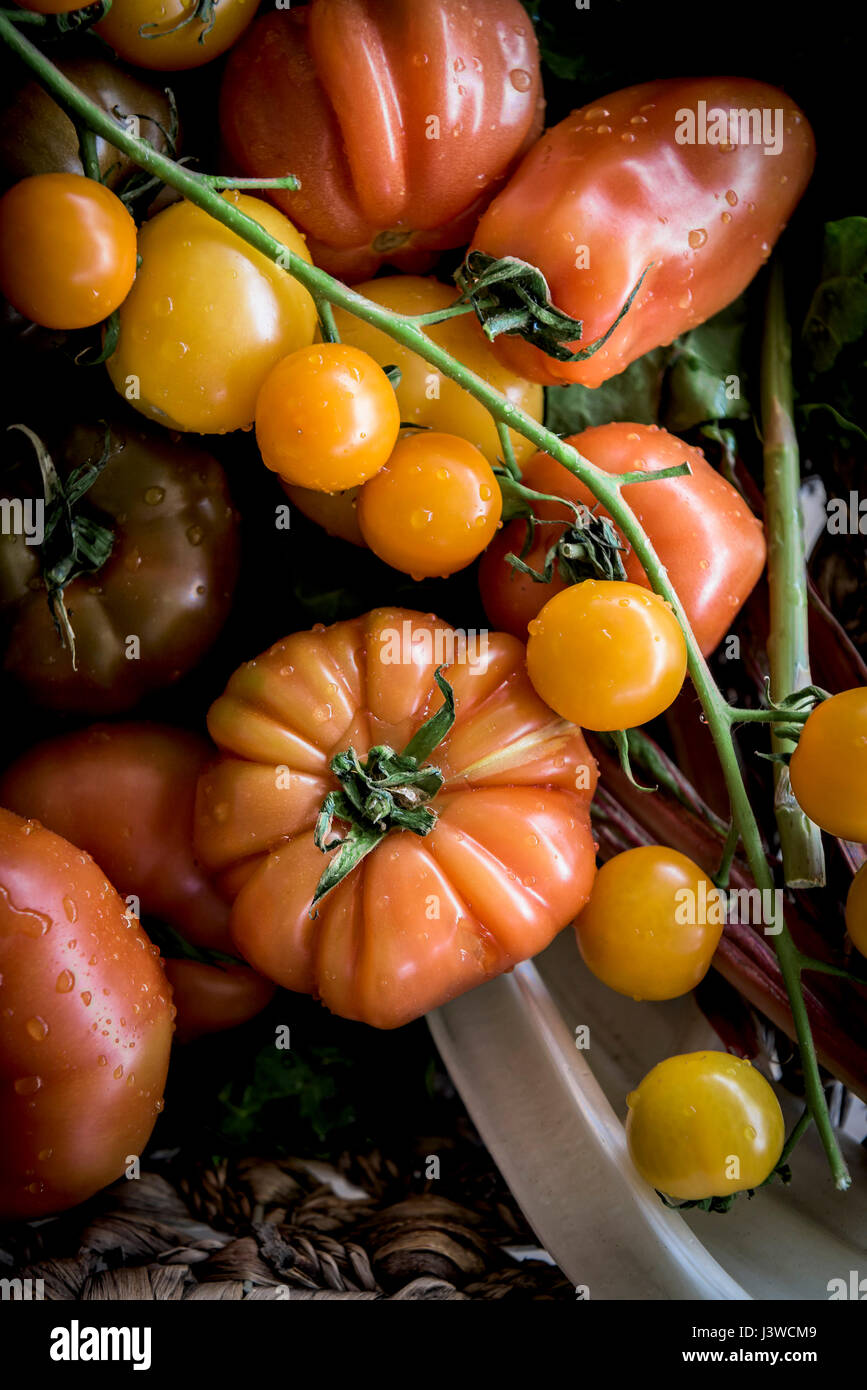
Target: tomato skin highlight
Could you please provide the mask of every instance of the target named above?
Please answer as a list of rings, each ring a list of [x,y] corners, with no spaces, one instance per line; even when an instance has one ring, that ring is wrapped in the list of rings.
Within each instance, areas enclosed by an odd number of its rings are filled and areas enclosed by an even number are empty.
[[[503,361],[529,379],[550,385],[573,381],[594,388],[652,349],[699,324],[738,297],[763,264],[810,180],[815,156],[814,138],[806,117],[781,90],[748,78],[711,77],[654,81],[612,93],[545,132],[479,222],[472,247],[496,257],[515,256],[537,266],[545,275],[554,305],[583,323],[582,340],[571,345],[574,351],[597,340],[610,328],[646,269],[647,273],[629,310],[606,344],[583,362],[559,362],[517,337],[500,335],[495,344]],[[683,112],[697,113],[699,101],[708,109],[783,110],[782,148],[770,157],[762,143],[738,143],[726,150],[712,143],[677,143]]]
[[[838,694],[818,704],[805,722],[789,765],[791,787],[797,801],[809,818],[831,835],[858,843],[867,843],[867,687],[858,687]]]
[[[585,903],[596,870],[588,813],[597,771],[580,731],[553,716],[533,692],[524,674],[522,644],[503,634],[491,634],[472,660],[450,659],[456,634],[447,624],[405,609],[381,609],[322,630],[295,634],[239,669],[208,713],[208,727],[223,756],[199,778],[196,809],[195,849],[220,886],[233,896],[231,927],[237,947],[252,966],[285,988],[318,996],[333,1012],[383,1028],[397,1027],[541,950]],[[430,759],[446,780],[431,804],[439,818],[427,837],[392,830],[309,915],[310,903],[328,858],[313,843],[312,830],[323,798],[335,785],[329,760],[350,743],[362,754],[379,742],[400,750],[441,702],[433,673],[442,662],[455,694],[457,721]]]
[[[287,483],[330,494],[363,484],[384,465],[396,444],[400,428],[400,414],[395,393],[387,376],[368,354],[338,342],[307,347],[281,360],[271,370],[259,390],[256,405],[256,437],[264,463]]]
[[[781,1108],[769,1083],[748,1061],[722,1052],[705,1051],[670,1057],[652,1069],[628,1098],[627,1139],[631,1157],[641,1176],[656,1189],[677,1200],[700,1200],[754,1188],[764,1182],[776,1165],[783,1149],[785,1130]],[[733,1158],[738,1160],[738,1176],[733,1176]]]
[[[682,603],[702,652],[708,656],[729,631],[736,615],[761,576],[767,555],[763,527],[737,491],[708,462],[700,449],[690,446],[660,427],[625,422],[592,427],[565,440],[599,468],[613,475],[646,469],[648,474],[687,462],[692,472],[682,477],[625,485],[623,494],[650,538]],[[548,599],[568,586],[556,568],[550,583],[541,583],[514,570],[504,558],[510,552],[521,556],[527,523],[515,519],[496,536],[482,558],[479,571],[480,590],[487,615],[495,626],[526,640],[527,627]],[[532,489],[597,508],[595,497],[568,469],[545,453],[536,453],[523,468],[523,482]],[[544,569],[546,553],[572,519],[568,508],[541,501],[533,504],[537,516],[549,522],[564,518],[564,527],[541,526],[525,561],[538,572]],[[630,547],[620,553],[629,581],[651,588],[643,567]],[[598,507],[598,515],[608,516],[604,507]]]
[[[122,1174],[128,1155],[142,1152],[161,1107],[171,1042],[171,992],[160,965],[158,954],[93,860],[57,835],[2,808],[0,816],[0,960],[5,1006],[0,1020],[0,1124],[4,1137],[0,1161],[0,1215],[5,1219],[33,1219],[74,1206]]]
[[[415,578],[449,575],[471,563],[492,538],[501,516],[502,498],[495,474],[481,452],[457,436],[421,431],[401,438],[386,466],[362,488],[358,500],[358,520],[365,542],[385,562]]]
[[[208,20],[195,18],[181,27],[177,27],[194,12],[196,0],[113,0],[110,11],[94,29],[120,57],[136,66],[157,71],[175,71],[196,68],[212,61],[232,46],[256,16],[255,0],[219,0]]]
[[[678,695],[686,673],[687,654],[684,636],[672,611],[659,596],[629,582],[585,580],[553,596],[530,625],[526,668],[536,692],[562,717],[589,729],[604,731],[630,728],[648,722],[666,709]]]
[[[867,864],[862,864],[852,881],[847,896],[845,911],[846,928],[852,943],[862,956],[867,957],[867,871]]]
[[[185,200],[160,211],[140,229],[138,250],[142,260],[133,289],[120,310],[120,338],[106,366],[116,390],[137,410],[167,427],[194,433],[224,433],[253,424],[257,394],[270,369],[284,356],[312,343],[316,327],[315,305],[309,293],[294,279],[205,212]],[[302,258],[311,261],[304,239],[281,213],[262,200],[233,192],[224,196]]]
[[[41,326],[58,330],[79,329],[97,324],[118,308],[130,291],[136,274],[136,226],[125,206],[111,190],[93,180],[71,173],[36,174],[11,187],[0,199],[0,290],[19,312]]]
[[[232,506],[225,475],[215,459],[189,441],[174,441],[155,431],[112,420],[110,458],[85,498],[111,526],[115,537],[111,555],[97,572],[83,575],[65,587],[65,595],[75,631],[77,670],[60,642],[41,582],[39,550],[16,535],[0,535],[0,607],[7,636],[4,667],[38,704],[68,713],[113,714],[126,710],[154,690],[172,684],[193,667],[216,640],[230,610],[239,564],[238,517]],[[105,428],[84,426],[74,429],[53,456],[62,474],[103,454]],[[26,495],[35,485],[33,465],[28,457],[25,487],[16,483],[17,495]],[[140,638],[139,660],[128,659],[128,635]]]
[[[598,871],[589,901],[574,924],[581,956],[593,974],[614,990],[637,999],[662,1000],[677,998],[695,988],[706,974],[723,931],[724,911],[720,893],[695,862],[677,851],[661,846],[640,846],[612,857]],[[692,906],[692,920],[686,920],[682,909]],[[706,901],[712,910],[702,913],[701,902]]]
[[[276,189],[267,196],[307,232],[316,264],[343,279],[364,280],[386,262],[414,271],[428,268],[438,250],[467,243],[484,207],[540,131],[543,106],[538,51],[532,25],[518,0],[476,0],[471,8],[455,0],[398,0],[385,6],[373,0],[316,0],[310,5],[260,17],[229,58],[221,91],[220,120],[223,142],[236,172],[261,177],[294,172],[303,185],[296,193]]]

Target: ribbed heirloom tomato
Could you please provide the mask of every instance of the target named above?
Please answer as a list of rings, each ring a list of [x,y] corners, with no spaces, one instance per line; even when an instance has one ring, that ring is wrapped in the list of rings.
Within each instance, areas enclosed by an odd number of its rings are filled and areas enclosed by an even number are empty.
[[[139,411],[169,428],[198,433],[223,433],[252,425],[257,394],[268,372],[282,357],[312,342],[317,319],[313,300],[299,282],[204,211],[185,201],[166,208],[142,226],[139,236],[141,263],[133,289],[120,310],[120,338],[106,366],[116,389]],[[311,259],[303,238],[280,212],[261,200],[231,192],[224,196],[293,252],[307,261]]]
[[[80,1202],[122,1174],[129,1155],[142,1152],[162,1105],[172,1032],[170,992],[155,949],[93,860],[62,838],[5,810],[0,810],[0,963],[4,1006],[0,1014],[0,1217],[21,1219],[45,1216]]]
[[[736,490],[712,468],[701,451],[658,427],[625,422],[589,428],[565,441],[600,469],[612,474],[641,471],[651,474],[687,462],[691,473],[677,478],[627,484],[622,492],[666,568],[703,653],[708,654],[719,644],[762,573],[767,552],[762,525]],[[522,555],[527,523],[517,519],[503,528],[485,552],[479,568],[479,584],[486,612],[493,625],[526,639],[527,626],[550,598],[569,584],[556,565],[550,583],[538,582],[518,571],[505,560],[508,553]],[[523,468],[523,482],[535,491],[585,504],[607,517],[589,490],[568,469],[545,453],[536,453]],[[533,502],[534,514],[548,523],[564,518],[564,525],[540,525],[524,561],[539,574],[543,571],[547,553],[574,519],[569,509],[556,503]],[[621,555],[627,577],[633,583],[650,587],[645,570],[629,547]]]
[[[394,390],[402,422],[458,436],[476,446],[493,465],[502,455],[497,430],[489,411],[457,383],[434,369],[423,358],[376,327],[338,308],[334,317],[342,341],[369,354],[382,366],[396,365],[402,376]],[[474,314],[466,314],[425,326],[425,334],[505,396],[511,404],[541,422],[544,407],[543,388],[518,376],[501,365]],[[432,278],[407,275],[386,276],[356,286],[360,294],[397,313],[413,316],[449,309],[456,301],[456,291]],[[329,532],[357,544],[364,544],[356,514],[357,490],[331,496],[288,485],[286,491],[294,505]],[[521,464],[533,454],[534,446],[519,433],[509,431],[516,460]]]
[[[77,329],[94,325],[114,312],[130,292],[136,273],[136,233],[134,220],[115,193],[94,180],[73,174],[50,173],[34,175],[13,186],[0,200],[0,290],[21,314],[42,326],[55,329]]]
[[[113,0],[109,13],[95,28],[120,57],[137,66],[162,71],[186,70],[206,64],[226,51],[252,21],[256,12],[256,0]]]
[[[488,462],[476,448],[456,436],[424,431],[407,434],[399,442],[386,465],[361,489],[358,499],[358,519],[364,540],[381,560],[415,577],[446,576],[467,566],[485,548],[498,526],[503,502],[497,480]]]
[[[96,726],[43,741],[11,765],[0,778],[0,803],[21,815],[34,818],[93,856],[121,895],[137,897],[140,917],[167,924],[195,947],[233,953],[228,927],[228,907],[192,854],[193,810],[197,778],[210,756],[207,743],[193,733],[146,722]],[[241,964],[223,969],[196,959],[166,959],[164,970],[175,992],[177,1035],[181,1040],[234,1026],[259,1012],[274,994],[273,985]]]
[[[223,756],[200,777],[196,816],[196,850],[233,902],[230,927],[240,951],[255,968],[291,990],[317,995],[334,1012],[384,1028],[396,1027],[540,951],[586,902],[596,869],[588,812],[597,774],[580,730],[553,715],[535,695],[523,670],[523,646],[508,635],[492,634],[477,645],[437,619],[401,609],[379,609],[361,618],[289,637],[238,670],[209,712],[208,727]],[[319,850],[312,834],[321,805],[348,783],[363,789],[364,816],[351,835],[351,848],[372,834],[373,846],[314,907],[317,885],[344,849]],[[375,774],[388,748],[403,753],[444,703],[433,674],[440,665],[455,695],[456,722],[414,770],[414,755],[401,762],[391,802]],[[426,820],[427,834],[399,827],[410,812]],[[382,838],[369,817],[384,816]],[[360,780],[366,766],[374,791]]]
[[[326,343],[299,350],[275,364],[260,388],[256,404],[256,438],[264,463],[286,482],[330,494],[362,484],[385,464],[396,442],[400,427],[400,414],[394,391],[383,369],[366,352],[342,343]]]
[[[769,1176],[780,1158],[785,1136],[784,1121],[780,1106],[768,1081],[747,1061],[723,1052],[698,1052],[671,1057],[655,1066],[628,1098],[627,1140],[633,1161],[647,1182],[670,1197],[680,1200],[701,1200],[755,1188]]]
[[[226,150],[238,172],[259,177],[295,174],[302,182],[297,192],[275,191],[268,196],[308,233],[315,263],[343,278],[364,279],[386,261],[419,271],[433,263],[431,252],[467,243],[483,207],[541,129],[542,99],[537,46],[531,22],[519,0],[424,0],[390,0],[313,0],[312,4],[261,16],[230,57],[221,94],[220,123]]]
[[[804,191],[814,164],[814,139],[806,117],[781,90],[747,78],[712,77],[655,81],[618,91],[575,112],[543,135],[479,222],[472,247],[495,257],[515,256],[543,270],[554,305],[583,323],[582,339],[569,345],[574,352],[598,340],[612,325],[644,272],[648,271],[634,301],[608,342],[583,362],[560,362],[520,338],[502,335],[495,342],[503,361],[530,379],[548,384],[575,382],[594,387],[623,370],[633,360],[702,322],[736,298],[761,267]]]

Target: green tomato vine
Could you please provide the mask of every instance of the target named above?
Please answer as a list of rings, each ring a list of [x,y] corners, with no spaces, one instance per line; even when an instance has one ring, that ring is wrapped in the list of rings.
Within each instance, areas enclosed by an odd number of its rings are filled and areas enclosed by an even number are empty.
[[[506,471],[519,480],[507,433],[513,429],[563,465],[588,487],[628,540],[655,590],[671,607],[683,631],[688,653],[688,668],[714,742],[726,782],[731,807],[731,853],[740,841],[758,889],[774,890],[774,873],[764,853],[760,831],[740,772],[733,732],[747,712],[730,707],[715,683],[666,570],[622,491],[632,481],[647,481],[647,474],[608,475],[519,408],[432,340],[412,318],[382,307],[295,254],[216,190],[234,185],[233,181],[202,175],[162,154],[85,96],[47,57],[18,30],[8,11],[0,13],[0,38],[24,63],[80,129],[104,137],[145,171],[179,192],[301,283],[315,299],[327,338],[333,331],[332,305],[339,307],[388,334],[466,390],[488,410],[496,422],[502,440]],[[802,1062],[807,1106],[822,1142],[836,1187],[843,1191],[852,1183],[829,1116],[801,983],[802,970],[812,968],[794,942],[777,908],[770,933],[786,988]],[[748,711],[749,719],[778,719],[774,710]],[[90,138],[82,136],[82,154],[88,154]],[[422,316],[425,324],[435,321],[431,314]]]

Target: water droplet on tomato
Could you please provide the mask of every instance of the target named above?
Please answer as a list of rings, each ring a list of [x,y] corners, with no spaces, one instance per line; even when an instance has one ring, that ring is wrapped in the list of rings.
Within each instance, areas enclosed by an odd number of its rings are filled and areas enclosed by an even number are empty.
[[[31,1038],[36,1041],[42,1041],[48,1034],[49,1030],[49,1026],[43,1018],[35,1016],[27,1020],[25,1025],[26,1030]]]
[[[509,74],[510,83],[516,91],[525,92],[532,86],[532,78],[530,73],[523,69],[513,69]]]

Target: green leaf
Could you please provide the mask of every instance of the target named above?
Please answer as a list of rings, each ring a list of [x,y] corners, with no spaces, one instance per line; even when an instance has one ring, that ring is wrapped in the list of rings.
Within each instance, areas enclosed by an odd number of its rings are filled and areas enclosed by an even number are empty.
[[[677,434],[698,425],[719,420],[750,417],[750,405],[743,393],[741,357],[747,320],[747,308],[743,297],[668,346],[657,347],[629,365],[623,372],[592,389],[579,385],[548,388],[545,426],[560,435],[572,435],[592,426],[618,421],[661,425]],[[740,396],[730,400],[726,384],[729,377],[739,377]]]
[[[679,433],[709,421],[750,418],[751,408],[744,395],[740,360],[747,317],[745,301],[742,297],[725,309],[677,340],[673,346],[666,376],[666,399],[662,422],[672,433]],[[736,378],[738,395],[731,395],[735,388],[731,378]]]
[[[805,320],[802,336],[809,364],[815,372],[824,373],[834,367],[843,348],[858,341],[867,334],[867,217],[853,216],[826,225],[820,282],[813,295]]]
[[[621,373],[594,389],[575,384],[549,388],[546,394],[545,427],[562,436],[578,433],[589,427],[621,420],[642,424],[658,423],[661,395],[665,370],[671,351],[667,346],[653,350],[634,362]]]

